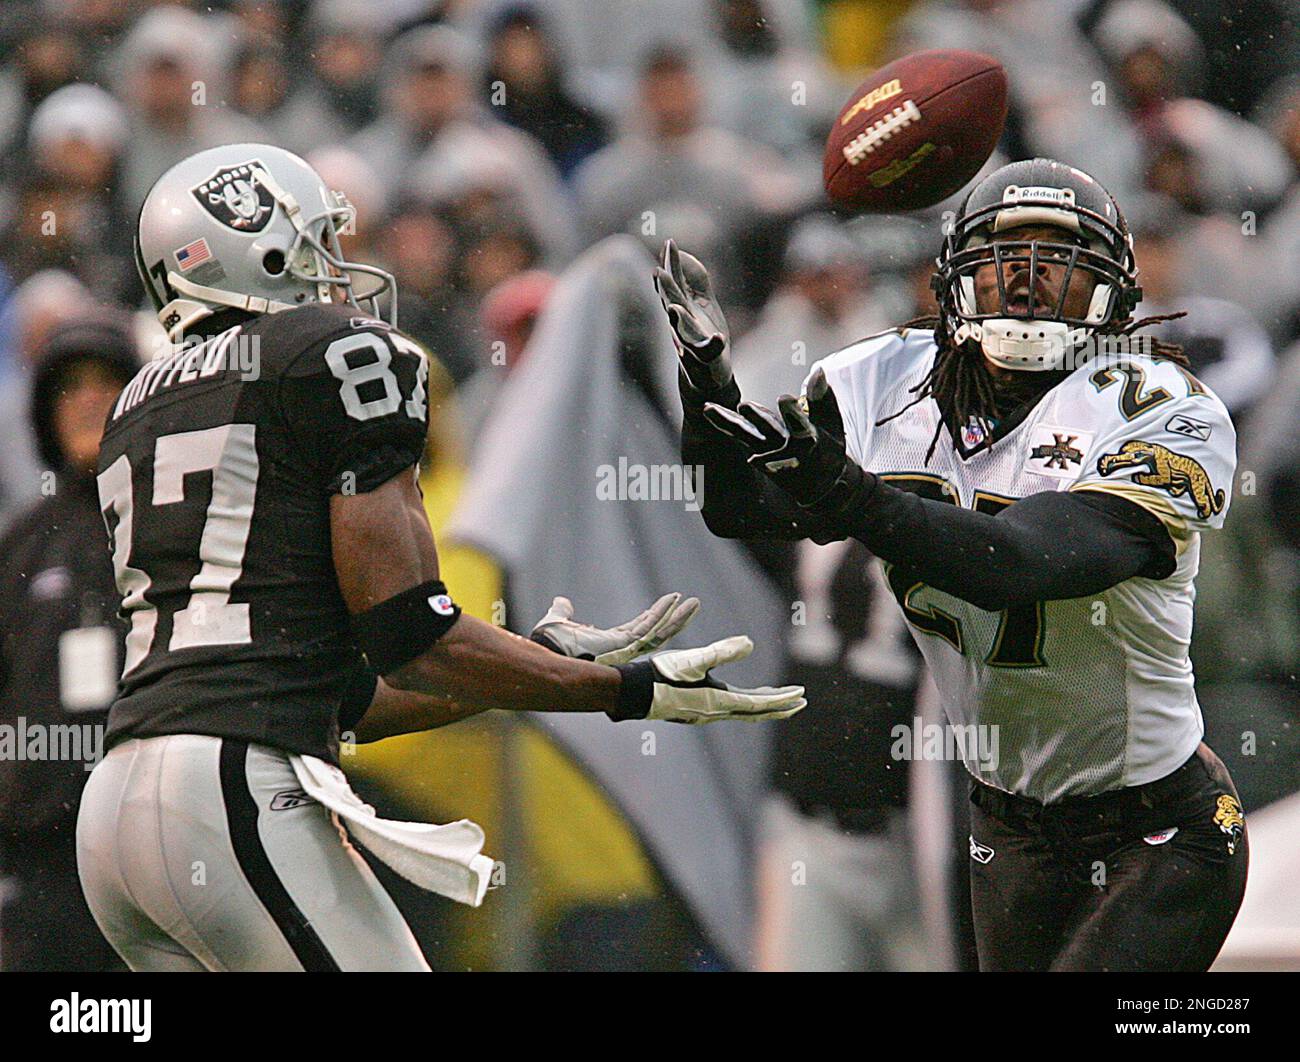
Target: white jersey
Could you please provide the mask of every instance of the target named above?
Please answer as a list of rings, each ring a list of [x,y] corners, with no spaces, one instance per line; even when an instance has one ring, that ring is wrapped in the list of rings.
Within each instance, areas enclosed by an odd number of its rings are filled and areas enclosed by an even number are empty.
[[[1166,579],[1131,578],[1099,594],[988,612],[885,567],[954,727],[997,727],[998,756],[986,756],[988,747],[967,743],[966,768],[987,784],[1046,803],[1153,781],[1172,772],[1191,756],[1204,734],[1189,654],[1200,530],[1223,525],[1235,466],[1235,431],[1223,403],[1197,380],[1172,362],[1136,356],[1085,363],[1041,398],[1021,421],[985,449],[975,428],[962,430],[965,457],[957,453],[946,425],[927,465],[926,454],[941,416],[930,398],[881,425],[913,399],[937,352],[931,331],[911,329],[871,337],[820,361],[841,408],[850,457],[895,485],[928,497],[993,513],[1014,501],[1043,491],[1086,490],[1116,493],[1155,514],[1169,529],[1177,547],[1177,569]]]

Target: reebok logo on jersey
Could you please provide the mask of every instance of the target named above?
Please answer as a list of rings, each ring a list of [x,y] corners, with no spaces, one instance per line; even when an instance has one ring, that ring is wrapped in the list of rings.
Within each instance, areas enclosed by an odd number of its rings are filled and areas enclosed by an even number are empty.
[[[1024,467],[1026,471],[1055,478],[1073,480],[1079,475],[1086,452],[1091,445],[1094,433],[1080,430],[1044,424],[1035,427],[1028,441],[1029,452]]]
[[[312,798],[303,790],[297,789],[279,793],[274,796],[270,806],[271,811],[292,809],[313,802]]]
[[[1203,441],[1209,441],[1212,429],[1212,425],[1181,414],[1176,414],[1166,422],[1165,429],[1170,432],[1179,434]]]
[[[444,616],[451,616],[454,612],[454,605],[450,597],[445,594],[431,596],[427,599],[430,606],[437,614]]]
[[[976,841],[972,835],[969,836],[970,853],[970,857],[980,864],[987,864],[995,857],[995,850]]]

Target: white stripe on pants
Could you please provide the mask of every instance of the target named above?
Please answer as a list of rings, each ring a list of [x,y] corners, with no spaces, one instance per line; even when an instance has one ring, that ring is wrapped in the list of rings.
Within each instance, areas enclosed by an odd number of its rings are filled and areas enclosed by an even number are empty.
[[[111,750],[92,772],[83,794],[77,830],[79,876],[93,915],[109,941],[133,970],[429,970],[403,916],[329,811],[304,796],[286,755],[275,749],[207,736],[177,735],[125,741]]]

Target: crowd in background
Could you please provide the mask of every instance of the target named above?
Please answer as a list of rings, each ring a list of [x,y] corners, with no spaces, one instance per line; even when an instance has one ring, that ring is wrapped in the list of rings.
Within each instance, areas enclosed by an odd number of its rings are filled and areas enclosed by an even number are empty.
[[[1227,532],[1205,549],[1195,654],[1210,733],[1251,805],[1297,790],[1300,637],[1300,4],[1282,0],[710,0],[384,0],[233,0],[192,4],[120,0],[7,0],[0,14],[0,519],[12,527],[43,494],[52,460],[30,420],[43,369],[86,321],[117,322],[145,358],[161,336],[133,268],[131,241],[136,214],[151,183],[172,164],[202,148],[238,141],[269,141],[301,154],[357,207],[356,231],[343,239],[347,258],[381,265],[396,275],[401,326],[438,357],[460,412],[450,445],[469,455],[506,376],[528,352],[529,333],[566,268],[605,236],[629,234],[656,255],[669,236],[710,265],[733,329],[736,372],[744,393],[765,402],[797,387],[821,355],[933,309],[928,282],[949,201],[920,216],[843,218],[821,194],[821,148],[833,117],[864,70],[923,47],[964,47],[997,56],[1008,70],[1012,96],[1005,136],[991,164],[1044,154],[1088,170],[1116,195],[1134,230],[1144,298],[1136,316],[1188,312],[1157,328],[1186,347],[1196,373],[1225,400],[1239,427],[1241,482]],[[866,925],[846,962],[882,967],[924,965],[891,860],[907,795],[900,773],[880,769],[889,719],[911,717],[918,671],[896,614],[858,547],[806,548],[791,556],[760,556],[778,586],[810,604],[808,625],[793,628],[788,653],[825,710],[805,713],[778,737],[774,783],[785,795],[782,811],[827,836],[778,829],[772,836],[834,846],[850,835],[872,840],[845,856],[845,888],[819,899],[823,925]],[[1259,730],[1264,748],[1248,761],[1235,754],[1243,728]],[[865,879],[890,900],[866,911],[853,895]]]

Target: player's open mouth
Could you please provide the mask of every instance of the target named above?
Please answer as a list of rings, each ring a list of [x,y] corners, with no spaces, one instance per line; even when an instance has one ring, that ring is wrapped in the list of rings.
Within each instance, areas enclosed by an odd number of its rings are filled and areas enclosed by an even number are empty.
[[[1023,284],[1013,287],[1008,291],[1005,304],[1006,310],[1011,316],[1021,316],[1028,317],[1031,312],[1030,293],[1027,285]],[[1041,284],[1036,284],[1034,295],[1034,312],[1041,314],[1044,310],[1050,310],[1054,302],[1049,293]]]

